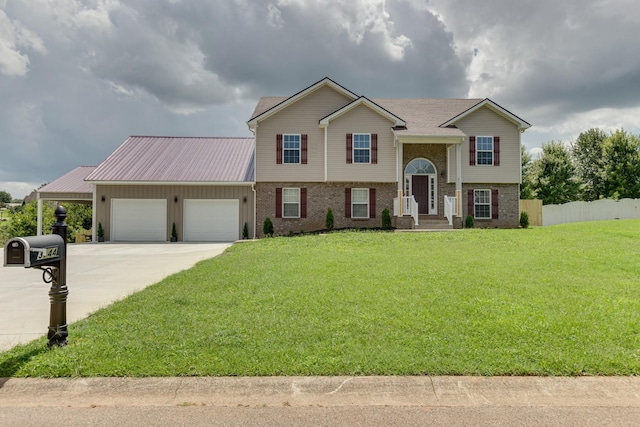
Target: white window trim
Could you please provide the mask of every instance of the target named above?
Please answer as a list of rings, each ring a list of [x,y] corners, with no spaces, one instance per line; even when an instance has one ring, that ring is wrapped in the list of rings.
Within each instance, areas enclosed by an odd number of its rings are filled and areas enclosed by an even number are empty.
[[[371,164],[372,151],[371,144],[372,144],[371,139],[371,133],[365,133],[359,132],[361,133],[352,133],[352,164]],[[369,154],[368,158],[369,158],[368,162],[357,162],[355,153],[356,151],[355,143],[356,135],[367,135],[369,139],[369,146],[368,150]],[[362,148],[358,148],[358,150],[365,150]]]
[[[478,219],[483,220],[492,219],[492,191],[489,189],[474,189],[474,201],[473,205],[474,207],[474,211],[473,213],[474,219]],[[488,203],[487,203],[476,204],[476,192],[477,192],[480,191],[487,192],[489,196],[488,199]],[[489,208],[488,215],[487,217],[477,217],[476,214],[476,205],[480,205],[482,206],[487,205],[488,204]]]
[[[283,134],[282,145],[282,164],[297,165],[301,165],[302,155],[302,134]],[[296,149],[285,149],[285,140],[287,136],[297,136],[299,145],[297,150],[298,152],[298,162],[285,162],[286,157],[285,154],[286,150],[293,151]]]
[[[351,218],[354,219],[369,219],[370,217],[370,189],[368,188],[352,188],[351,191]],[[359,191],[357,190],[366,191],[367,193],[366,212],[366,216],[355,216],[354,213],[354,190]],[[362,203],[357,203],[358,205],[362,205]]]
[[[291,219],[300,218],[301,204],[301,199],[300,201],[301,195],[300,188],[282,188],[282,218],[286,218]],[[296,203],[292,202],[285,202],[285,192],[288,190],[293,190],[297,191],[298,196],[297,197],[298,201]],[[290,205],[295,204],[297,204],[298,208],[298,215],[296,216],[287,216],[286,213],[285,206],[286,204]]]
[[[476,166],[494,166],[495,160],[494,151],[495,143],[494,136],[485,135],[485,136],[479,135],[481,136],[476,136],[476,155],[475,153],[476,159]],[[479,139],[481,139],[482,138],[490,138],[491,140],[491,149],[489,150],[479,150]],[[479,153],[482,152],[490,152],[491,154],[491,164],[480,164],[479,159]]]

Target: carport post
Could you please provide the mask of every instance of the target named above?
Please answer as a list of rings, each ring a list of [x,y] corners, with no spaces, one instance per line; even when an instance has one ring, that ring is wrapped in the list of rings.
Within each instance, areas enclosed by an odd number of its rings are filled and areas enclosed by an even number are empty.
[[[65,247],[65,255],[58,261],[54,271],[52,284],[49,292],[50,302],[50,319],[48,332],[47,336],[49,340],[48,347],[63,346],[67,344],[68,331],[66,317],[66,304],[68,292],[66,284],[66,266],[67,244],[67,225],[65,221],[67,214],[66,210],[63,206],[59,206],[55,211],[56,222],[52,226],[53,234],[57,234],[62,237]]]

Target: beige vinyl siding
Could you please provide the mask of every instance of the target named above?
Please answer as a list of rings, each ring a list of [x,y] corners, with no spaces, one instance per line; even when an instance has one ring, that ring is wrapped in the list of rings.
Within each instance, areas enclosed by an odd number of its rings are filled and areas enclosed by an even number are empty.
[[[239,186],[214,186],[152,185],[96,185],[96,215],[97,221],[102,223],[105,233],[105,240],[110,240],[111,206],[111,199],[167,199],[167,241],[169,238],[172,225],[175,222],[180,241],[184,235],[182,229],[183,219],[184,199],[234,199],[239,200],[240,214],[238,230],[240,237],[245,221],[248,225],[250,237],[252,237],[253,229],[253,192],[250,186],[243,185]],[[176,195],[179,201],[174,202]],[[106,198],[102,202],[102,196]]]
[[[279,112],[259,123],[256,132],[256,181],[269,182],[287,181],[310,182],[324,181],[324,130],[319,128],[319,120],[339,109],[351,101],[350,99],[327,86],[323,86]],[[307,164],[276,164],[276,134],[308,134]]]
[[[361,105],[330,122],[328,129],[328,181],[335,182],[396,182],[396,148],[393,143],[392,122],[366,106]],[[377,153],[377,164],[346,164],[346,137],[348,133],[378,134]]]
[[[465,138],[462,147],[462,180],[466,183],[520,183],[521,177],[520,143],[521,145],[520,134],[517,125],[494,112],[487,106],[456,122],[456,126],[468,136],[500,136],[500,166],[469,166],[469,139]]]

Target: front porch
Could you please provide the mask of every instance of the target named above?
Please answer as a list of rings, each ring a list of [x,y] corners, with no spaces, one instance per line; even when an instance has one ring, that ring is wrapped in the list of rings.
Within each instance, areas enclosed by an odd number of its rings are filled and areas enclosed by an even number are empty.
[[[438,215],[420,214],[419,205],[414,196],[402,196],[400,191],[398,197],[394,198],[394,210],[393,214],[396,218],[396,228],[402,230],[410,229],[419,230],[432,230],[462,228],[462,221],[459,217],[458,212],[458,197],[444,195],[444,215]]]
[[[394,215],[396,219],[396,229],[421,229],[462,228],[462,200],[460,168],[460,139],[450,139],[446,140],[425,138],[411,143],[403,143],[398,140],[398,183],[397,194],[394,200]]]

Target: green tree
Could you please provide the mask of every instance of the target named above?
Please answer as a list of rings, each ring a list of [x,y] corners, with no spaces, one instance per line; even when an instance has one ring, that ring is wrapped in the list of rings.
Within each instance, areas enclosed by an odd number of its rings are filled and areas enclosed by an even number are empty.
[[[7,204],[12,202],[12,198],[10,194],[8,192],[4,191],[0,191],[0,207],[3,207]]]
[[[537,198],[542,200],[544,204],[560,204],[572,201],[579,200],[581,187],[580,182],[576,175],[575,167],[568,149],[562,142],[556,141],[552,141],[543,144],[541,156],[532,163],[530,172],[532,183],[532,188]]]
[[[521,147],[522,177],[522,182],[520,188],[520,199],[535,199],[535,194],[532,183],[532,179],[530,171],[532,163],[532,156],[526,150],[524,145],[522,143]]]
[[[636,135],[627,133],[623,128],[612,133],[605,141],[603,145],[603,156],[605,160],[604,172],[605,180],[603,185],[605,196],[617,199],[622,198],[640,198],[640,138]]]
[[[575,163],[577,175],[584,185],[582,196],[583,200],[588,201],[596,200],[605,196],[605,165],[607,161],[603,153],[604,143],[607,138],[605,132],[597,128],[592,128],[580,134],[571,146],[572,155]]]

